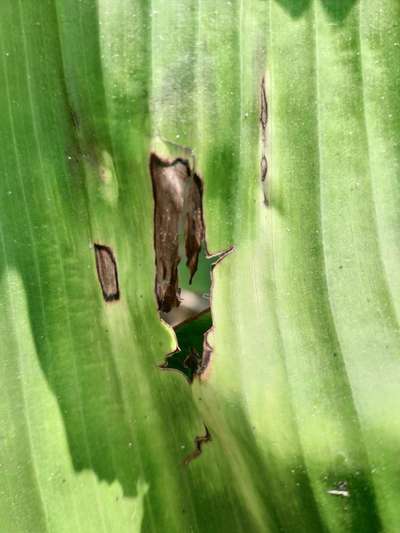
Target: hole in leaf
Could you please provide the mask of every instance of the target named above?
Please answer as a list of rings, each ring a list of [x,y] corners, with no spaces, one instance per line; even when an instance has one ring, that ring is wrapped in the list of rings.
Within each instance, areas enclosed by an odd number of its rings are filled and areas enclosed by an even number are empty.
[[[155,205],[154,212],[154,240],[156,260],[156,274],[155,287],[160,316],[175,329],[179,348],[167,356],[160,368],[167,370],[176,370],[182,373],[190,383],[204,371],[210,359],[211,348],[206,341],[206,333],[213,327],[210,307],[211,271],[214,262],[218,262],[218,257],[210,258],[207,252],[202,202],[203,194],[203,183],[187,160],[178,158],[170,162],[164,161],[153,153],[150,158],[150,167]],[[181,255],[186,255],[186,266],[180,262]]]
[[[200,374],[204,364],[204,339],[207,332],[212,326],[211,312],[208,308],[206,311],[196,317],[177,325],[175,331],[178,343],[179,349],[167,357],[161,368],[171,370],[178,370],[184,374],[189,383],[192,383],[196,376]]]

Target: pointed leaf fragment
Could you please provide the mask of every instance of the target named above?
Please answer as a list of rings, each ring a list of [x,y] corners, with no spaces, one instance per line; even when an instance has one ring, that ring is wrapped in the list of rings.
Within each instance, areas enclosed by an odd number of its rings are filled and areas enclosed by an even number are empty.
[[[199,255],[201,248],[202,241],[204,240],[204,228],[202,208],[202,200],[203,188],[201,178],[195,173],[188,193],[187,202],[187,209],[185,231],[185,246],[187,261],[186,263],[190,272],[190,284],[197,270]]]

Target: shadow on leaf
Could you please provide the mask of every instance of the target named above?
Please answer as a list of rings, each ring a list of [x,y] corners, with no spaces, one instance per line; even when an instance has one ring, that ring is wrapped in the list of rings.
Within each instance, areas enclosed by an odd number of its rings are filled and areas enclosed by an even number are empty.
[[[339,23],[343,22],[345,20],[351,9],[358,0],[320,0],[322,5],[330,18]],[[298,18],[302,16],[308,8],[312,6],[311,0],[275,0],[280,5],[289,13],[292,18]]]

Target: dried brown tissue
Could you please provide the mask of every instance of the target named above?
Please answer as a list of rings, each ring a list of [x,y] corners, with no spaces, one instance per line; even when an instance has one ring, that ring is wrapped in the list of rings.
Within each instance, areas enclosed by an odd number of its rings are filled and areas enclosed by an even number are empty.
[[[108,302],[119,300],[120,296],[118,277],[117,265],[115,257],[111,248],[105,245],[95,243],[94,246],[96,265],[96,269],[104,300]]]
[[[267,151],[267,136],[268,114],[268,106],[266,90],[266,84],[265,77],[263,77],[261,82],[260,93],[260,115],[261,139],[261,154],[260,167],[261,181],[263,184],[264,202],[267,207],[269,205],[269,201],[265,187],[264,182],[265,184],[267,176],[268,170],[268,162],[266,153]]]
[[[204,235],[204,228],[202,210],[202,199],[203,189],[200,177],[192,171],[187,160],[178,158],[171,162],[164,161],[153,153],[150,158],[150,170],[152,181],[155,206],[154,211],[154,242],[156,258],[156,293],[159,310],[168,313],[172,308],[180,306],[180,291],[178,283],[179,247],[180,226],[184,225],[185,243],[185,250],[191,281],[197,269],[199,255]]]
[[[203,184],[201,178],[191,169],[187,160],[177,158],[171,162],[163,160],[152,152],[150,159],[150,171],[152,180],[154,199],[154,241],[156,261],[156,273],[155,290],[160,313],[167,313],[181,304],[178,275],[179,255],[179,237],[180,227],[184,227],[186,262],[190,272],[191,281],[197,269],[200,250],[203,242],[208,256],[217,258],[211,270],[229,253],[233,250],[233,246],[219,254],[210,254],[207,248],[202,204],[203,194]],[[208,341],[208,333],[212,331],[213,327],[204,334],[203,352],[197,378],[207,377],[212,353],[212,348]],[[211,295],[213,287],[213,277],[211,273]],[[159,366],[163,369],[169,368],[165,363]],[[168,354],[166,359],[178,351],[179,346],[176,351]]]
[[[186,262],[190,272],[190,282],[197,270],[199,255],[203,241],[209,258],[213,256],[208,253],[205,237],[205,227],[203,217],[202,201],[203,197],[203,184],[201,178],[191,169],[187,160],[177,158],[171,162],[163,160],[152,152],[150,159],[150,172],[152,181],[154,200],[154,242],[156,261],[156,272],[155,289],[159,311],[167,313],[180,304],[180,293],[178,277],[179,253],[179,241],[180,227],[184,227]],[[213,329],[213,325],[204,335],[203,351],[200,368],[197,375],[200,379],[208,374],[212,352],[212,348],[208,340],[208,335]],[[204,434],[195,438],[195,450],[185,457],[183,463],[187,465],[202,453],[202,446],[211,440],[211,435],[206,425]],[[228,254],[232,251],[232,247],[220,254],[214,254],[218,258],[212,269]],[[213,287],[213,278],[211,284],[211,294]],[[164,363],[160,368],[167,368]]]

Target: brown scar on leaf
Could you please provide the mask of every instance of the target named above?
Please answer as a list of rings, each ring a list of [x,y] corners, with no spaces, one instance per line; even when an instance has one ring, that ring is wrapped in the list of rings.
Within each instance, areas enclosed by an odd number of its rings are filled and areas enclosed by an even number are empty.
[[[261,159],[261,180],[264,182],[266,178],[267,174],[268,166],[267,160],[265,155],[263,155]]]
[[[117,267],[116,261],[113,253],[110,247],[95,243],[94,246],[97,272],[104,299],[107,302],[119,300],[120,296]]]
[[[266,84],[265,77],[263,77],[261,82],[260,93],[260,115],[261,137],[261,147],[262,153],[261,157],[260,166],[261,181],[263,184],[264,204],[267,206],[269,205],[269,201],[266,190],[266,181],[268,170],[268,163],[266,155],[267,147],[267,135],[268,113],[268,106],[266,90]]]
[[[159,310],[167,313],[172,309],[180,305],[180,291],[178,283],[178,266],[180,261],[179,250],[179,240],[180,228],[184,225],[187,262],[192,279],[197,269],[199,255],[204,234],[204,228],[202,210],[202,183],[200,178],[192,172],[187,160],[178,158],[171,162],[165,161],[152,152],[150,159],[150,170],[152,181],[154,200],[154,241],[156,260],[156,293]]]
[[[80,128],[80,121],[77,113],[76,112],[68,102],[67,106],[67,110],[73,127],[77,130]]]
[[[201,454],[203,445],[211,441],[212,439],[211,435],[206,425],[204,425],[205,429],[205,434],[201,436],[196,436],[195,441],[194,439],[195,444],[195,448],[194,451],[189,454],[184,458],[183,463],[185,465],[187,465],[195,459],[199,457]]]
[[[263,130],[265,130],[267,126],[268,118],[268,107],[266,93],[265,77],[263,77],[261,82],[260,97],[261,102],[260,103],[260,121],[262,129]]]

